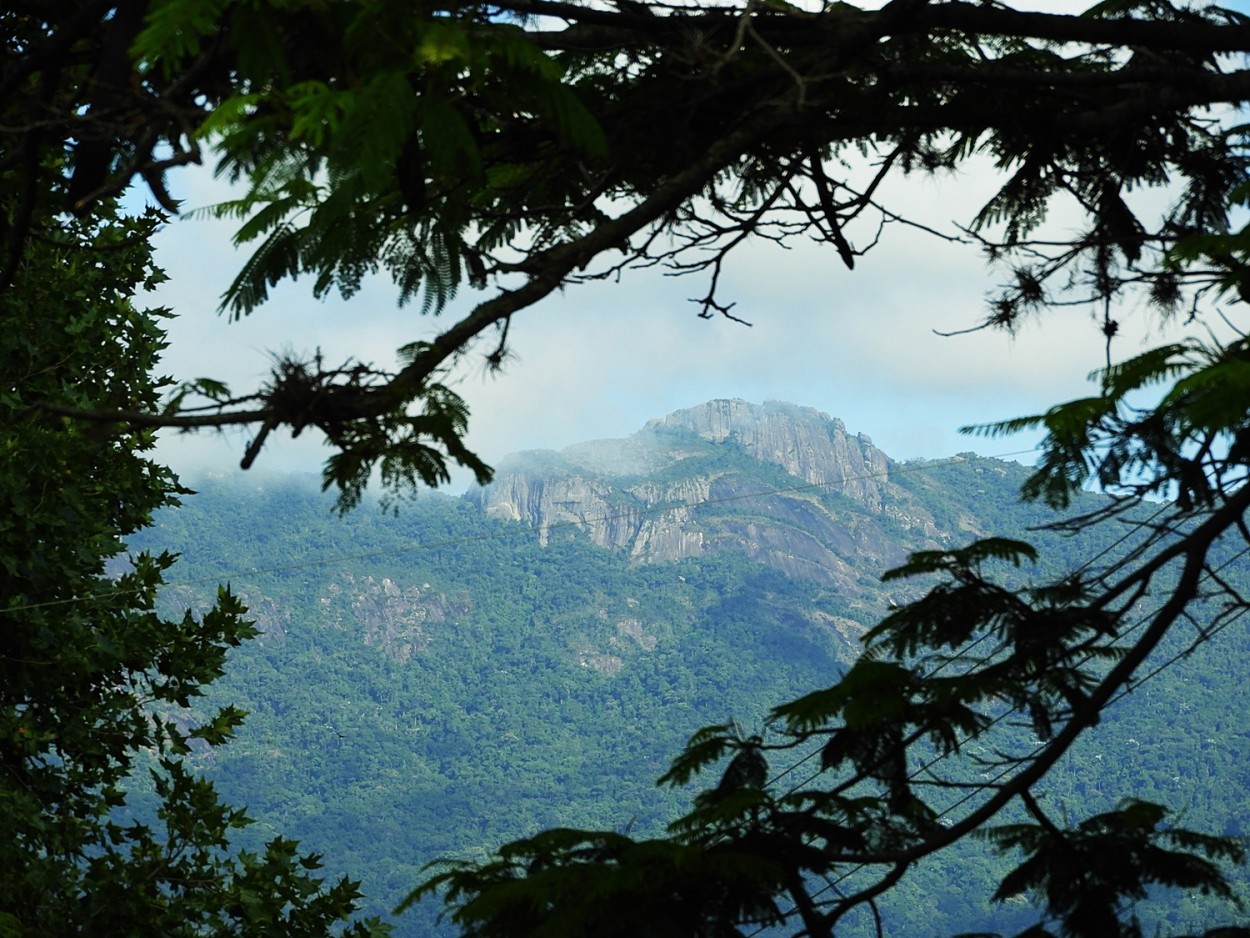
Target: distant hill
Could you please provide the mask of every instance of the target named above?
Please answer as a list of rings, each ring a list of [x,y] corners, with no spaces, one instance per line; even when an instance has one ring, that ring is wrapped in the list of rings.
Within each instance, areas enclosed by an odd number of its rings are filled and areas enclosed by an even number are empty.
[[[655,420],[632,436],[503,460],[492,485],[457,499],[431,492],[392,515],[371,504],[338,519],[312,480],[258,476],[202,481],[180,509],[165,512],[131,546],[181,552],[165,603],[202,608],[220,579],[244,597],[263,634],[236,654],[200,709],[231,701],[251,711],[247,726],[226,749],[194,757],[233,803],[249,805],[257,843],[279,832],[325,854],[326,871],[361,878],[373,911],[386,912],[421,878],[422,865],[440,856],[477,856],[509,839],[554,825],[660,831],[689,797],[653,786],[688,735],[701,726],[733,718],[755,728],[772,705],[832,681],[857,652],[859,636],[891,606],[923,587],[880,583],[880,574],[915,550],[956,545],[985,534],[1016,535],[1050,518],[1043,509],[1017,501],[1027,468],[967,453],[944,461],[898,463],[826,414],[788,404],[714,401]],[[1138,702],[1157,694],[1167,707],[1127,707],[1057,773],[1051,795],[1076,811],[1122,794],[1161,791],[1196,825],[1230,825],[1225,798],[1250,803],[1250,742],[1231,692],[1245,676],[1225,644],[1218,659],[1210,655],[1134,695]],[[901,903],[883,911],[895,935],[947,934],[984,927],[997,859],[960,860],[963,888],[948,890],[952,870],[929,866],[911,875]],[[1062,570],[1113,544],[1120,531],[1091,530],[1074,540],[1039,534],[1049,565]],[[424,907],[398,921],[399,934],[436,934],[435,908]],[[1163,913],[1200,926],[1210,906],[1190,899],[1163,906]],[[1027,909],[996,910],[1002,929],[1028,925]]]

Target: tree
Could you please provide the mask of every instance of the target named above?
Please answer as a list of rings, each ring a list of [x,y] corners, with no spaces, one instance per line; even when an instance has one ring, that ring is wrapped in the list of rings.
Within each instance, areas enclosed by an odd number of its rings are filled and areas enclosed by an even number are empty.
[[[1111,506],[1074,524],[1117,520],[1130,526],[1123,553],[1021,591],[998,585],[999,566],[1031,563],[1030,545],[998,539],[916,558],[894,575],[936,578],[923,600],[890,614],[870,635],[865,655],[839,684],[776,708],[772,733],[743,739],[726,726],[698,734],[665,779],[682,784],[718,759],[816,747],[822,775],[814,786],[780,794],[752,784],[714,786],[666,839],[640,842],[620,834],[556,831],[506,847],[495,862],[439,876],[469,933],[737,934],[745,922],[778,922],[823,936],[898,882],[912,864],[974,834],[1024,858],[998,892],[1040,895],[1046,925],[1072,935],[1137,934],[1129,905],[1156,884],[1223,891],[1217,860],[1241,858],[1238,844],[1168,826],[1158,806],[1137,802],[1066,826],[1036,798],[1035,785],[1112,701],[1133,686],[1164,639],[1188,622],[1205,643],[1246,607],[1220,572],[1229,541],[1247,540],[1248,340],[1179,343],[1113,364],[1117,303],[1139,289],[1166,315],[1202,316],[1211,297],[1250,299],[1246,237],[1229,220],[1250,194],[1245,129],[1220,113],[1250,98],[1250,19],[1233,10],[1150,0],[1106,0],[1079,16],[1021,12],[997,2],[894,0],[873,11],[840,2],[807,9],[778,0],[709,6],[509,0],[489,4],[195,0],[20,4],[1,16],[12,57],[0,80],[0,101],[10,133],[0,163],[14,181],[4,231],[0,289],[21,292],[16,273],[59,212],[85,212],[138,177],[171,209],[163,173],[211,147],[244,192],[218,212],[242,221],[237,238],[258,246],[223,301],[235,316],[252,313],[282,277],[312,275],[315,291],[354,291],[365,274],[382,269],[435,312],[464,284],[492,293],[432,342],[406,345],[398,372],[354,362],[282,361],[266,386],[240,397],[207,380],[183,386],[167,406],[117,407],[43,398],[28,405],[41,413],[139,427],[255,426],[244,466],[255,460],[273,427],[318,428],[336,448],[324,475],[350,507],[375,469],[396,489],[442,480],[452,459],[488,478],[490,469],[464,448],[465,404],[438,381],[449,363],[486,338],[488,364],[504,359],[512,318],[561,287],[654,264],[707,279],[699,314],[734,316],[717,280],[734,248],[752,239],[819,239],[850,269],[884,227],[909,221],[879,199],[891,174],[952,169],[977,156],[991,159],[1007,180],[966,231],[1011,274],[980,326],[1009,329],[1055,303],[1096,303],[1109,351],[1098,394],[989,431],[1045,427],[1047,453],[1025,494],[1062,506],[1088,480],[1116,496]],[[971,739],[994,745],[990,783],[972,783],[959,765]],[[1057,237],[1043,228],[1049,208],[1063,198],[1083,213],[1084,229]],[[1132,197],[1139,188],[1166,188],[1172,205],[1151,216]],[[1126,511],[1149,495],[1170,499],[1145,522]],[[1039,742],[997,741],[1018,716]],[[935,802],[943,791],[969,794],[953,815]]]
[[[244,812],[221,804],[210,784],[189,774],[179,759],[191,745],[216,745],[228,739],[243,713],[228,707],[203,726],[187,727],[179,717],[193,696],[222,673],[227,651],[255,633],[240,601],[224,588],[204,615],[165,619],[155,611],[156,596],[174,556],[135,556],[119,570],[125,537],[150,522],[152,512],[185,494],[169,471],[146,458],[154,442],[151,429],[88,425],[31,408],[31,401],[52,400],[75,406],[129,410],[157,407],[163,384],[151,376],[163,343],[159,311],[139,310],[133,296],[164,276],[152,265],[149,238],[161,217],[123,218],[108,201],[77,221],[64,220],[26,249],[0,304],[3,436],[0,448],[0,497],[6,521],[0,528],[0,904],[0,935],[91,935],[326,934],[337,926],[363,936],[371,927],[344,925],[358,896],[353,882],[324,886],[313,874],[318,858],[298,855],[295,843],[275,838],[262,855],[231,853],[230,836],[249,822]],[[146,813],[135,808],[136,771],[149,769],[155,805]]]

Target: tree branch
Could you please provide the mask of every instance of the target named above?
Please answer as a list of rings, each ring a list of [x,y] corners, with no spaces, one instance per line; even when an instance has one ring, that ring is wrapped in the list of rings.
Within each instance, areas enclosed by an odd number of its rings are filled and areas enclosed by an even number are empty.
[[[1166,553],[1186,559],[1166,603],[1154,615],[1146,631],[1115,664],[1051,741],[1030,760],[1028,766],[1002,784],[983,804],[949,827],[940,828],[919,844],[902,849],[842,856],[838,861],[870,864],[913,862],[961,839],[990,820],[1009,802],[1034,786],[1072,746],[1083,732],[1099,722],[1102,712],[1119,690],[1130,682],[1133,675],[1185,611],[1186,607],[1198,594],[1208,551],[1216,539],[1235,524],[1250,508],[1250,486],[1244,486],[1236,492],[1215,512]]]

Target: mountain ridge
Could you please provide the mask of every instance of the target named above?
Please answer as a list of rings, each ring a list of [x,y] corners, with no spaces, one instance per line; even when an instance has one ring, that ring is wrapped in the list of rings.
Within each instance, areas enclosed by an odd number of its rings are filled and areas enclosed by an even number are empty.
[[[893,548],[877,516],[923,535],[919,547],[938,548],[962,532],[942,530],[916,497],[890,477],[901,467],[862,433],[851,435],[842,421],[816,409],[777,401],[756,404],[721,398],[651,420],[629,438],[575,444],[560,451],[515,454],[502,460],[492,483],[465,496],[489,516],[528,523],[544,542],[553,528],[572,524],[585,528],[594,544],[624,551],[638,562],[663,562],[697,557],[723,550],[742,549],[758,561],[790,575],[849,586],[857,579],[850,567],[867,560],[876,568],[901,562],[907,552]],[[753,520],[718,518],[713,508],[735,502],[755,507]]]

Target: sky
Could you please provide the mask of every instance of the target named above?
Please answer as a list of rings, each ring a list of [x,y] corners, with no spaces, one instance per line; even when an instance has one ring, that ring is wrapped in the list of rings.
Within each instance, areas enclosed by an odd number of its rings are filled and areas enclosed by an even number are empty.
[[[699,276],[672,278],[653,270],[628,272],[618,282],[573,286],[514,316],[510,357],[501,374],[488,374],[481,354],[469,356],[450,381],[472,410],[468,445],[491,465],[512,451],[559,448],[585,440],[628,436],[653,418],[715,398],[786,401],[816,408],[842,420],[895,459],[938,458],[969,450],[1031,462],[1036,437],[990,439],[961,436],[957,428],[1041,412],[1053,404],[1091,393],[1088,375],[1104,362],[1104,339],[1091,309],[1054,309],[1013,336],[991,331],[943,338],[935,333],[973,326],[1005,271],[989,267],[975,246],[954,244],[896,225],[848,272],[832,249],[803,241],[784,251],[772,245],[750,245],[733,255],[722,292],[751,327],[720,318],[701,320],[692,298],[707,290]],[[159,234],[157,259],[171,277],[152,300],[176,311],[162,368],[179,379],[208,376],[225,380],[236,393],[256,386],[276,353],[322,350],[329,364],[355,359],[392,367],[400,345],[438,334],[485,295],[467,290],[438,317],[421,317],[417,304],[399,307],[390,281],[375,279],[351,300],[313,298],[308,281],[281,285],[267,305],[236,323],[217,312],[220,297],[245,257],[230,247],[230,223],[192,219],[186,211]],[[886,194],[892,208],[949,231],[953,222],[969,222],[993,190],[996,175],[980,161],[941,178],[913,176]],[[157,454],[190,482],[206,473],[237,476],[248,434],[165,434]],[[272,436],[256,465],[272,472],[317,472],[329,452],[314,429],[297,440]],[[1124,326],[1113,353],[1120,359],[1174,335],[1141,305],[1130,304],[1116,313]],[[205,169],[171,176],[176,196],[191,210],[221,198],[224,190]],[[462,491],[473,480],[460,471],[447,490]],[[1061,210],[1050,222],[1061,230],[1069,223]],[[1039,5],[1055,11],[1076,5],[1057,2]]]

